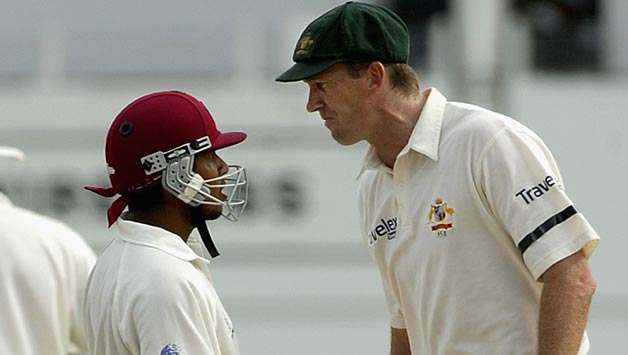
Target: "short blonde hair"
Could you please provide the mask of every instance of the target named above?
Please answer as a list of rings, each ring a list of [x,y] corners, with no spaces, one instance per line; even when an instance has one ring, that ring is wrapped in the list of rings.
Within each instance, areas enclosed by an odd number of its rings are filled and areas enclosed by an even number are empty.
[[[389,78],[391,82],[392,88],[396,90],[404,96],[413,96],[420,93],[420,88],[417,75],[413,68],[409,65],[405,63],[384,63]],[[367,69],[371,62],[343,62],[344,65],[350,75],[355,78],[362,77],[363,71]]]
[[[385,64],[393,89],[397,90],[404,95],[409,96],[413,96],[420,93],[420,88],[417,75],[414,69],[410,65],[403,63],[391,63]]]

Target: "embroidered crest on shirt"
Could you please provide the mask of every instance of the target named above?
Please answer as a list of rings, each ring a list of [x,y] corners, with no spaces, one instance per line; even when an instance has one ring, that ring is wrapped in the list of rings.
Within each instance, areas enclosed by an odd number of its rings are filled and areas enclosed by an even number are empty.
[[[178,345],[174,344],[168,344],[162,349],[160,355],[184,355],[181,348]]]
[[[435,203],[431,205],[430,210],[428,217],[428,223],[430,227],[432,232],[438,237],[447,237],[447,231],[454,227],[454,221],[453,216],[455,212],[453,208],[448,207],[447,203],[440,198],[436,198]]]

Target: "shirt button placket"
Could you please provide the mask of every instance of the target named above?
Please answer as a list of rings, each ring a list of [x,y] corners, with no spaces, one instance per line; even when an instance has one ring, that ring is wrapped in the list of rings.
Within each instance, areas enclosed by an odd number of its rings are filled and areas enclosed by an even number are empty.
[[[405,224],[404,222],[408,220],[407,216],[408,204],[408,198],[406,188],[406,174],[404,174],[403,165],[403,161],[399,161],[394,177],[394,181],[395,195],[397,202],[398,212],[400,220],[399,228],[404,229]]]

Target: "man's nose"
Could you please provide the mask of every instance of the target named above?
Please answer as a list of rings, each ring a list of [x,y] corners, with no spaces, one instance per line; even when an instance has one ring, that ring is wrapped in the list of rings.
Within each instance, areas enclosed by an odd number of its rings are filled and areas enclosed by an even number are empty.
[[[306,106],[306,110],[309,112],[315,112],[319,110],[323,105],[322,99],[320,94],[317,93],[310,89],[309,91],[308,100]]]
[[[227,174],[229,170],[229,166],[228,165],[224,160],[220,159],[220,162],[218,170],[219,176],[221,176]]]

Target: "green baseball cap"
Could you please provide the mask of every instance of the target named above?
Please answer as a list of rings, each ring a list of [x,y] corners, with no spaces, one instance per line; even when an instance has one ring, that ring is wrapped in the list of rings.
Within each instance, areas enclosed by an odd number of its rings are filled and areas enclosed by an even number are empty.
[[[392,63],[408,63],[410,44],[407,26],[401,18],[392,11],[380,6],[350,1],[323,14],[308,25],[301,35],[296,45],[293,56],[294,65],[275,79],[280,82],[288,82],[299,81],[320,73],[340,62],[357,61],[378,61]]]

